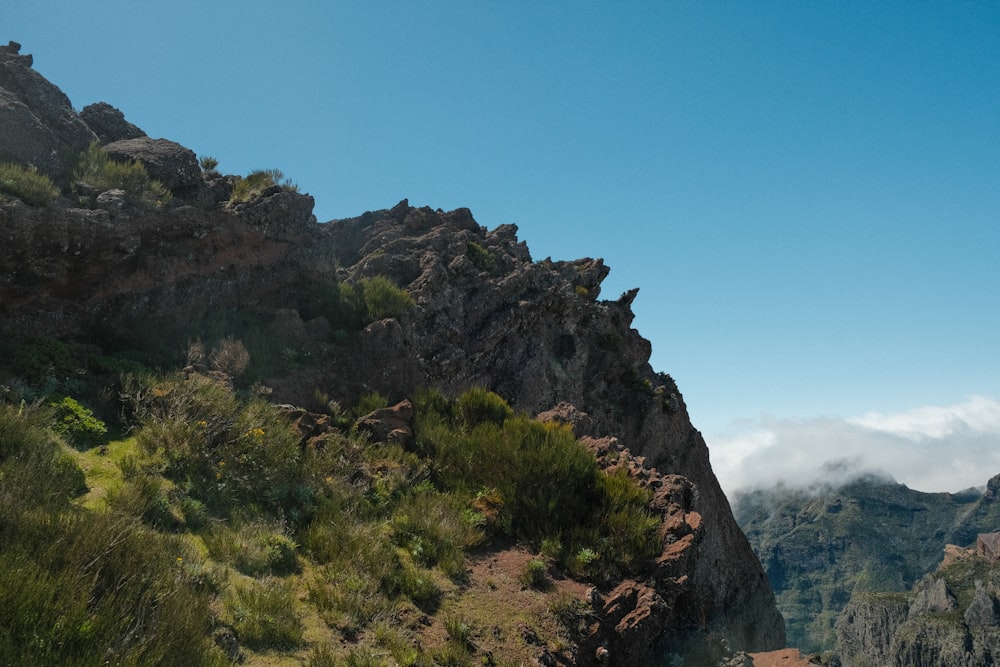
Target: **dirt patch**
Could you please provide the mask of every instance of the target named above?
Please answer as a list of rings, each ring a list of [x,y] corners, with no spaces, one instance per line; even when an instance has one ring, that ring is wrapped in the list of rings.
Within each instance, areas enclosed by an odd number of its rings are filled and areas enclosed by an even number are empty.
[[[753,660],[754,667],[816,667],[821,664],[813,661],[806,656],[803,656],[798,649],[783,649],[781,650],[763,653],[754,653],[750,655]]]

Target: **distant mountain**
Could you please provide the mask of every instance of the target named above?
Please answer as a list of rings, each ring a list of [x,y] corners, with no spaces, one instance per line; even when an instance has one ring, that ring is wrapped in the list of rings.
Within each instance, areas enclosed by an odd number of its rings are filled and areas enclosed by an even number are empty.
[[[835,620],[856,592],[905,592],[941,562],[946,544],[973,545],[978,533],[1000,530],[1000,475],[990,480],[985,492],[973,489],[959,493],[923,493],[882,477],[868,475],[839,487],[830,486],[807,490],[784,487],[740,493],[733,497],[733,511],[764,567],[785,620],[789,645],[808,651],[830,651],[835,645]]]

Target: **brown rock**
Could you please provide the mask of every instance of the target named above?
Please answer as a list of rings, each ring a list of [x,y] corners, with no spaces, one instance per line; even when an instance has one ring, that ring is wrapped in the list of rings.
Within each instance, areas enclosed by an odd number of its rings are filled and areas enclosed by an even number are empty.
[[[372,441],[381,443],[396,442],[405,446],[412,442],[414,413],[412,403],[407,399],[391,407],[376,410],[360,418],[355,424],[355,428],[359,431],[368,433]]]

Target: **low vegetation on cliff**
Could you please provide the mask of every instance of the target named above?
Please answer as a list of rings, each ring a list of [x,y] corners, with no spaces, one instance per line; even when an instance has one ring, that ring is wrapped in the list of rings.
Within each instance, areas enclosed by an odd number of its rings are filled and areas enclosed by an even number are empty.
[[[373,444],[347,413],[319,416],[330,427],[307,442],[289,415],[261,399],[233,392],[226,377],[189,373],[123,375],[119,391],[124,422],[114,430],[128,437],[107,440],[104,425],[93,417],[68,431],[66,415],[79,419],[84,408],[68,397],[54,407],[10,399],[0,403],[0,489],[5,509],[1,525],[0,654],[13,661],[38,659],[49,664],[222,664],[240,654],[300,656],[318,664],[355,664],[374,654],[391,654],[398,664],[479,664],[490,655],[487,644],[516,657],[516,638],[487,636],[524,625],[552,651],[568,646],[586,608],[564,600],[565,591],[551,583],[553,576],[598,581],[646,570],[657,551],[660,521],[646,509],[651,496],[625,474],[606,474],[566,427],[537,422],[515,412],[497,395],[475,388],[451,400],[431,389],[417,396],[413,439]],[[531,595],[546,598],[563,622],[496,605],[489,628],[478,624],[488,611],[465,608],[468,619],[453,616],[470,584],[468,559],[514,543],[536,556],[521,569]],[[384,405],[384,398],[368,397],[367,407]]]

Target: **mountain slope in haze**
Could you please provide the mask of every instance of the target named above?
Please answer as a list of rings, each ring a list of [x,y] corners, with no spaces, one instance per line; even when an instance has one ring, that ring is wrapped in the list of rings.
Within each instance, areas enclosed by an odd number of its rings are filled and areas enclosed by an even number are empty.
[[[807,651],[828,651],[834,648],[836,619],[855,592],[905,592],[941,562],[946,544],[973,545],[978,533],[1000,530],[1000,476],[990,479],[985,492],[973,490],[957,494],[919,492],[885,478],[869,474],[840,486],[805,490],[786,487],[740,493],[733,498],[734,512],[766,571],[787,626],[789,644]]]

